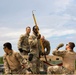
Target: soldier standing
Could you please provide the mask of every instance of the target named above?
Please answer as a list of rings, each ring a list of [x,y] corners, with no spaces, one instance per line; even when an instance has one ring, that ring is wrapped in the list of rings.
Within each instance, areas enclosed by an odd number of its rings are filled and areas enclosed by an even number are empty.
[[[28,40],[29,35],[31,31],[31,29],[28,25],[28,27],[26,27],[26,32],[23,36],[22,34],[18,42],[18,49],[22,55],[28,55],[28,54],[30,50]]]
[[[12,46],[11,43],[7,42],[3,44],[4,47],[3,48],[6,54],[3,56],[4,66],[5,70],[5,74],[23,74],[27,73],[25,72],[30,73],[27,69],[26,71],[27,65],[26,59],[25,61],[22,56],[17,52],[15,52],[12,50]]]
[[[68,42],[70,43],[66,44],[66,50],[60,51],[57,49],[54,51],[53,50],[53,55],[60,56],[62,57],[63,61],[63,65],[60,67],[56,66],[52,66],[48,67],[48,69],[47,73],[50,74],[54,73],[55,74],[68,74],[66,75],[70,74],[74,74],[75,68],[75,67],[76,54],[73,50],[73,49],[75,46],[76,45],[72,42]]]
[[[28,58],[30,65],[30,69],[31,69],[33,74],[39,74],[39,57],[40,43],[40,39],[41,35],[39,34],[38,33],[37,27],[35,25],[33,28],[33,34],[30,36],[29,37],[30,51],[29,58]]]

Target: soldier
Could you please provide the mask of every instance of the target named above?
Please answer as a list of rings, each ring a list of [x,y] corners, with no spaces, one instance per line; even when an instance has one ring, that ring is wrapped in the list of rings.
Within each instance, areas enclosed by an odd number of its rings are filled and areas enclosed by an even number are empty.
[[[66,50],[60,51],[58,51],[58,47],[54,52],[53,50],[53,55],[60,56],[62,57],[63,61],[63,65],[59,67],[60,66],[52,66],[48,67],[48,69],[47,73],[50,74],[54,74],[52,73],[57,74],[66,74],[66,75],[70,74],[74,74],[75,68],[75,67],[76,54],[73,50],[73,49],[75,46],[76,45],[72,42],[68,42],[70,43],[66,44]]]
[[[23,36],[22,34],[18,42],[18,49],[22,55],[28,55],[28,54],[30,50],[28,40],[29,35],[31,31],[31,29],[28,25],[28,27],[26,27],[26,32]]]
[[[40,42],[40,37],[41,37],[39,33],[38,35],[38,30],[36,26],[34,26],[33,29],[33,34],[30,36],[29,37],[30,51],[29,58],[28,58],[30,66],[30,70],[31,69],[33,74],[38,74],[39,72],[39,55],[40,45],[39,40]]]
[[[4,47],[3,48],[5,52],[5,55],[3,56],[4,66],[5,70],[5,74],[19,74],[32,73],[25,69],[28,68],[27,65],[27,64],[26,60],[23,59],[21,55],[17,52],[15,52],[12,50],[12,46],[11,43],[7,42],[3,44]]]

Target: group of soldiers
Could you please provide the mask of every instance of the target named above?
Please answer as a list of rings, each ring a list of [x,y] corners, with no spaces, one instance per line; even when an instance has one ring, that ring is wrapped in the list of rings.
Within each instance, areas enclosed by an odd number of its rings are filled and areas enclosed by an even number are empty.
[[[3,48],[5,52],[5,55],[3,57],[5,72],[5,74],[31,74],[29,73],[34,74],[40,74],[40,68],[39,70],[40,64],[40,59],[41,55],[48,55],[50,52],[50,45],[49,41],[45,39],[45,37],[40,35],[39,33],[38,35],[38,30],[37,26],[33,26],[32,31],[32,35],[30,35],[31,29],[29,26],[27,27],[26,28],[26,33],[22,35],[21,36],[19,39],[18,44],[18,48],[19,52],[14,52],[12,48],[12,46],[10,42],[7,42],[3,44],[4,47]],[[41,45],[40,40],[42,41],[42,44],[44,48],[45,49],[47,50],[43,53],[41,49],[42,49]],[[27,60],[22,56],[28,56]]]
[[[29,26],[27,27],[26,28],[26,33],[19,38],[18,44],[18,48],[19,52],[15,52],[13,51],[11,43],[7,42],[3,44],[3,48],[5,52],[5,54],[3,58],[5,71],[5,74],[40,74],[40,66],[41,60],[40,62],[40,57],[44,55],[49,55],[51,49],[50,44],[50,42],[49,41],[44,38],[46,37],[39,35],[41,34],[38,34],[37,26],[33,26],[32,31],[33,32],[32,35],[30,35],[31,29]],[[65,50],[57,50],[59,49],[59,45],[55,50],[54,52],[53,50],[53,55],[59,56],[62,57],[63,61],[63,65],[61,66],[56,66],[58,65],[52,66],[48,65],[50,66],[48,66],[46,72],[47,70],[47,74],[63,74],[67,75],[70,74],[74,74],[75,70],[75,66],[76,54],[73,49],[75,46],[76,45],[72,42],[68,42],[70,43],[66,44]],[[42,51],[42,47],[40,41],[40,40],[42,41],[42,45],[43,45],[45,51],[43,53]],[[28,56],[27,60],[22,56]]]

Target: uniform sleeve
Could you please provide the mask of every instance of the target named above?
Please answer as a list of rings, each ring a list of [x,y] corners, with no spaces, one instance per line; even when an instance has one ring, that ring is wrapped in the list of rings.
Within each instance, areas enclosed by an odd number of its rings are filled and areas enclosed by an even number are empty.
[[[4,66],[5,70],[5,74],[10,74],[11,72],[10,68],[9,67],[8,63],[4,55],[3,58]]]
[[[26,60],[22,57],[20,53],[16,52],[15,55],[18,61],[22,64],[26,64]]]
[[[29,36],[29,39],[28,39],[30,46],[35,46],[37,43],[37,38],[34,37],[33,39],[33,36]]]
[[[24,37],[25,36],[21,35],[18,42],[18,49],[22,48],[22,44]]]
[[[54,50],[52,54],[58,56],[64,57],[64,56],[66,53],[66,51],[61,51],[55,50],[55,52]]]
[[[46,51],[45,53],[47,56],[50,52],[50,48],[51,49],[49,41],[47,41]]]

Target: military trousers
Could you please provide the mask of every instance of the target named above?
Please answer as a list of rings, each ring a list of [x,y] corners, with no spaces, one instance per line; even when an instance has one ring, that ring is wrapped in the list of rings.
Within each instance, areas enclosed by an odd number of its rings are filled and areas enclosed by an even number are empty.
[[[50,74],[64,74],[69,75],[70,74],[74,74],[74,71],[71,71],[66,68],[62,66],[50,66],[49,68],[48,66],[47,73]]]
[[[39,58],[35,55],[33,55],[33,57],[32,61],[29,62],[30,68],[33,74],[39,74],[40,70],[39,72],[40,61]]]

